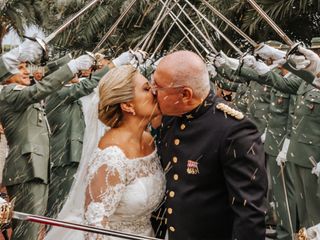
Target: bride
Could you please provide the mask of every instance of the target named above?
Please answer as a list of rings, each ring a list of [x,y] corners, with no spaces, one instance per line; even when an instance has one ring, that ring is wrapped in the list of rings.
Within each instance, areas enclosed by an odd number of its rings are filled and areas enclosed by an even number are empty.
[[[130,233],[147,236],[154,236],[150,220],[151,214],[157,207],[163,198],[165,187],[164,177],[154,144],[153,138],[147,130],[149,122],[158,115],[159,111],[156,100],[152,94],[149,82],[132,66],[127,65],[110,70],[101,80],[99,86],[99,101],[97,94],[89,95],[87,99],[83,99],[83,108],[87,125],[85,135],[81,163],[69,196],[62,210],[58,215],[58,219],[79,223]],[[53,240],[58,238],[62,240],[114,240],[119,238],[105,236],[53,227],[46,236],[45,240]],[[101,122],[110,128],[97,143],[104,129]]]

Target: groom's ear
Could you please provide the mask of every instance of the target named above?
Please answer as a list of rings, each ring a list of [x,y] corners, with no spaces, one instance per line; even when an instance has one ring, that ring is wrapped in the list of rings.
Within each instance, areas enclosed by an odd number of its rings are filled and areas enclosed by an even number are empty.
[[[132,113],[134,112],[134,108],[132,103],[128,102],[126,103],[121,103],[120,106],[122,110],[123,111],[127,113]]]

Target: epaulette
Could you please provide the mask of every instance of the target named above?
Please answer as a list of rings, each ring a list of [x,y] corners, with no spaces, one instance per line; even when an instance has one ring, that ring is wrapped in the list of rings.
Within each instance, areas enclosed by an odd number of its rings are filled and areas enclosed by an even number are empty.
[[[234,109],[223,103],[218,103],[216,106],[217,109],[223,111],[224,113],[229,115],[233,117],[238,120],[240,120],[244,119],[244,114],[241,112]]]
[[[15,91],[20,91],[26,87],[27,86],[21,85],[17,85],[12,89]]]

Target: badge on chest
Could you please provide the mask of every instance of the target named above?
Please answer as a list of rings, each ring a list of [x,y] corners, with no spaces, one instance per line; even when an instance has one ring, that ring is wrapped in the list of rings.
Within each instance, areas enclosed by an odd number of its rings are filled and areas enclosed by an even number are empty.
[[[189,160],[187,162],[187,173],[191,175],[194,175],[199,174],[198,162],[197,161]]]

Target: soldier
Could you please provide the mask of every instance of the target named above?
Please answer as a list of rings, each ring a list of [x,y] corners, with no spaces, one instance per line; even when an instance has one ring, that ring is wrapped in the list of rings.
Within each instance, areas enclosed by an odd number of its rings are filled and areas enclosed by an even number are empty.
[[[217,73],[215,77],[213,79],[211,76],[210,80],[211,82],[215,82],[220,89],[226,90],[235,93],[234,97],[230,100],[235,104],[233,105],[237,108],[246,115],[248,111],[248,94],[247,96],[248,90],[248,84],[246,83],[240,83],[228,80]]]
[[[265,84],[270,84],[280,91],[292,94],[297,94],[297,98],[294,112],[290,142],[286,144],[288,148],[286,158],[281,161],[283,162],[287,161],[285,167],[290,169],[292,176],[295,189],[295,195],[297,203],[298,214],[300,226],[306,227],[310,227],[320,222],[320,215],[318,210],[320,198],[319,197],[320,189],[319,180],[317,177],[320,156],[317,142],[320,141],[320,134],[318,130],[320,129],[318,118],[318,109],[320,102],[320,90],[316,88],[312,85],[305,82],[300,78],[279,78],[272,72],[268,71],[266,72],[260,72],[256,78],[261,82]],[[298,50],[311,59],[307,66],[313,67],[317,66],[315,59],[316,55],[309,50],[299,47]],[[258,72],[252,72],[248,75],[254,76]],[[311,82],[315,79],[313,75]],[[293,73],[299,73],[299,71],[295,72]]]
[[[41,81],[43,77],[43,70],[42,68],[39,68],[35,69],[32,73],[33,79],[36,81]]]
[[[297,223],[296,214],[296,203],[293,179],[293,175],[289,166],[292,163],[287,163],[285,168],[281,159],[280,161],[277,157],[281,151],[286,151],[290,137],[295,100],[295,95],[282,92],[272,87],[271,94],[271,103],[269,109],[269,120],[265,139],[264,148],[266,153],[267,161],[269,167],[272,187],[272,193],[271,191],[272,200],[275,204],[277,216],[277,239],[286,239],[291,240],[293,235],[297,231],[296,227]],[[273,76],[278,79],[275,81],[281,81],[282,79],[293,80],[293,81],[298,78],[281,67],[281,74],[271,70],[273,72]],[[250,71],[244,67],[245,71],[240,74],[247,79],[258,81],[263,77],[258,78],[253,78],[252,75],[247,75]]]
[[[210,240],[214,239],[225,240],[237,239],[242,240],[252,239],[259,240],[265,239],[265,198],[267,186],[267,179],[263,147],[260,139],[260,135],[254,124],[250,121],[240,112],[229,107],[224,100],[215,97],[210,89],[208,72],[206,66],[199,56],[191,52],[185,51],[179,51],[166,56],[159,64],[154,75],[154,90],[157,96],[161,112],[168,117],[163,118],[160,135],[161,143],[159,151],[166,174],[167,184],[167,198],[166,202],[167,212],[169,239],[182,240]]]
[[[128,64],[132,61],[135,55],[130,52],[125,52],[111,62],[105,60],[101,60],[98,64],[103,64],[104,68],[96,72],[94,72],[90,80],[90,73],[87,69],[81,73],[88,73],[88,78],[83,78],[80,82],[78,78],[75,78],[58,91],[50,95],[46,100],[46,111],[48,118],[49,124],[52,130],[52,134],[50,138],[50,160],[51,164],[49,192],[47,211],[47,215],[51,217],[56,217],[60,210],[68,194],[72,184],[74,175],[76,172],[81,158],[83,138],[85,127],[84,117],[82,110],[82,106],[80,98],[84,96],[89,95],[98,84],[100,80],[112,67]]]
[[[48,181],[49,159],[49,134],[44,111],[39,102],[44,99],[53,92],[63,87],[64,84],[71,79],[75,73],[84,68],[88,68],[94,61],[88,56],[83,56],[70,62],[52,74],[46,77],[40,82],[32,86],[27,86],[30,84],[29,73],[25,63],[19,63],[22,61],[33,61],[40,58],[43,49],[37,43],[27,40],[21,46],[3,55],[0,61],[0,68],[4,69],[1,75],[5,82],[0,94],[0,116],[1,122],[4,128],[9,147],[9,152],[5,164],[3,175],[3,183],[6,187],[10,198],[16,197],[16,201],[15,210],[35,214],[44,214],[46,209],[48,193],[47,185]],[[31,240],[37,239],[39,230],[39,225],[25,222],[13,221],[13,234],[12,239]]]

